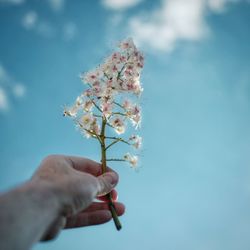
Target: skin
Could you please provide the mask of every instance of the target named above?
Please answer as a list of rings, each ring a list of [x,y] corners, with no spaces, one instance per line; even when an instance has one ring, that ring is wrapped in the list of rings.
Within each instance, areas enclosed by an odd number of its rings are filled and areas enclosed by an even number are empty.
[[[111,192],[113,200],[116,201],[117,197],[117,193],[114,189],[118,182],[118,174],[109,168],[106,174],[101,175],[101,168],[100,164],[89,159],[70,156],[52,155],[45,158],[41,163],[39,167],[30,180],[18,187],[0,196],[0,249],[11,250],[23,250],[30,249],[33,244],[38,241],[49,240],[55,238],[62,229],[81,227],[101,224],[110,221],[112,217],[110,212],[104,195]],[[122,203],[114,202],[117,212],[120,217],[126,209]],[[98,203],[95,199],[99,199]]]

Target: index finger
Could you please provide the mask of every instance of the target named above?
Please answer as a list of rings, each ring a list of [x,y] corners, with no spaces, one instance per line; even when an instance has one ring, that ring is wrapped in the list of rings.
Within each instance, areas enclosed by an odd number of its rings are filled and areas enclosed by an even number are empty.
[[[99,176],[103,174],[102,171],[102,165],[99,163],[95,161],[91,160],[87,158],[80,157],[74,156],[66,156],[66,160],[68,160],[71,164],[74,169],[78,171],[85,172],[93,175],[94,176]],[[117,173],[114,170],[108,167],[106,168],[106,172],[113,172]]]

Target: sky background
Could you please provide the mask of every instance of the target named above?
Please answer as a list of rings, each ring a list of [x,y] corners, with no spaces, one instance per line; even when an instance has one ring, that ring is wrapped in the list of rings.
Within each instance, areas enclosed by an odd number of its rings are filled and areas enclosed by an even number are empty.
[[[99,160],[99,147],[94,141],[84,139],[74,127],[72,121],[62,116],[63,106],[72,103],[84,88],[79,78],[79,73],[92,69],[111,53],[117,42],[127,37],[133,37],[138,47],[144,52],[146,60],[142,76],[144,91],[142,98],[143,122],[140,132],[144,139],[140,167],[137,172],[124,164],[112,164],[113,168],[120,174],[120,182],[117,188],[120,201],[125,203],[127,210],[121,221],[124,227],[120,232],[116,231],[112,222],[99,226],[65,231],[53,242],[38,244],[32,249],[39,250],[89,249],[96,250],[126,249],[207,250],[249,250],[250,246],[250,47],[250,2],[233,0],[99,0],[94,1],[44,0],[0,0],[0,187],[1,191],[7,190],[28,179],[46,155],[55,154],[79,155]]]

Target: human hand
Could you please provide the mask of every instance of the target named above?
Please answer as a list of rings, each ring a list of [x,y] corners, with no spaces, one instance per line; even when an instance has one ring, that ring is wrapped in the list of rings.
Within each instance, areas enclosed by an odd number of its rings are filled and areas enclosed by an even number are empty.
[[[52,155],[45,158],[38,169],[33,176],[31,182],[38,185],[42,183],[50,186],[58,202],[59,212],[58,216],[43,236],[42,240],[48,240],[54,238],[62,228],[70,228],[101,224],[111,220],[112,216],[109,210],[108,205],[105,201],[104,195],[111,192],[111,195],[114,201],[117,199],[117,194],[114,188],[118,181],[118,175],[112,170],[108,168],[108,172],[102,175],[101,164],[85,158],[57,155]],[[125,209],[124,204],[116,202],[114,204],[118,215],[122,215]],[[103,202],[92,202],[96,197]]]

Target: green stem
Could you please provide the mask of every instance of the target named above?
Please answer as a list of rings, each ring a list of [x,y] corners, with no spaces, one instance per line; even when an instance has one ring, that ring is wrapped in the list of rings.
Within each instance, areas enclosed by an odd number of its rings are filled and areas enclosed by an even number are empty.
[[[119,112],[113,112],[112,115],[116,115],[127,116],[127,114]]]
[[[96,103],[93,98],[89,97],[88,97],[93,104],[100,113],[102,113],[102,111],[98,105]]]
[[[132,145],[130,143],[121,138],[118,138],[116,139],[105,148],[105,150],[109,149],[110,147],[119,142],[122,142],[128,145]]]
[[[102,171],[103,175],[107,170],[106,157],[106,152],[105,147],[106,149],[105,140],[105,133],[106,121],[104,117],[102,119],[102,125],[100,139],[101,137],[101,150],[102,156],[101,160],[102,164]],[[117,230],[120,230],[122,227],[117,214],[114,204],[112,200],[111,194],[110,193],[105,196],[107,197],[109,202],[108,201],[109,208],[113,218],[114,222],[115,225]]]
[[[91,134],[92,138],[95,138],[96,139],[101,143],[100,135],[97,134],[83,127],[83,126],[79,121],[75,120],[75,124],[76,122],[78,126],[79,126],[84,130],[90,134]]]
[[[113,101],[114,104],[118,106],[124,110],[126,110],[122,105],[117,102]]]
[[[127,160],[124,159],[120,159],[113,158],[109,159],[106,159],[106,161],[116,161],[125,162]]]

